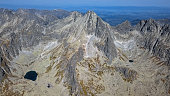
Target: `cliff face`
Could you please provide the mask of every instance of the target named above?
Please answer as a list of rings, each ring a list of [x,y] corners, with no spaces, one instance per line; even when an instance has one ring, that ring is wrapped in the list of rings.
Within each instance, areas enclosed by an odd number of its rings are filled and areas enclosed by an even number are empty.
[[[160,95],[165,96],[170,93],[169,68],[170,61],[169,56],[169,25],[159,25],[156,21],[152,20],[141,21],[139,24],[134,27],[127,21],[115,27],[110,26],[109,24],[105,22],[93,12],[89,11],[83,15],[78,12],[69,12],[62,10],[55,10],[51,11],[43,10],[36,10],[32,9],[28,10],[24,9],[20,9],[16,11],[4,9],[0,9],[0,70],[1,92],[2,95],[21,95],[28,96],[26,95],[63,96],[75,95],[78,96],[103,96],[138,95],[142,96],[149,95]],[[31,70],[35,71],[39,74],[36,81],[24,79],[24,75]]]
[[[151,53],[155,56],[156,56],[161,59],[161,60],[166,62],[165,65],[169,66],[170,62],[170,53],[169,55],[170,47],[170,26],[166,24],[161,26],[162,25],[160,25],[154,20],[150,19],[150,20],[141,21],[136,27],[136,28],[140,33],[143,36],[140,38],[138,38],[138,44],[142,47],[148,49],[150,52]]]

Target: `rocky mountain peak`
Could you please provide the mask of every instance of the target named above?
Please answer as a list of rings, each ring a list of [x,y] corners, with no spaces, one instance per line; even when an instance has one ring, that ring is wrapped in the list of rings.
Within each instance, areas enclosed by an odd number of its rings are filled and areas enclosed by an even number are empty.
[[[119,33],[124,34],[128,33],[130,30],[131,32],[133,28],[132,27],[130,22],[126,20],[126,21],[120,24],[115,27]]]
[[[125,21],[119,25],[121,25],[124,26],[122,25],[131,26],[131,23],[127,20]]]
[[[90,20],[94,22],[92,23],[96,23],[97,20],[96,20],[98,16],[97,15],[96,13],[92,11],[88,11],[84,16],[85,16],[86,20],[90,21]]]
[[[72,11],[74,12],[71,12],[70,17],[75,18],[75,19],[79,17],[82,17],[82,14],[76,11]]]
[[[93,11],[87,11],[86,14],[89,15],[93,16],[97,16],[97,14]]]
[[[141,32],[143,33],[141,34],[148,32],[158,32],[158,31],[160,27],[160,26],[155,20],[151,19],[147,20],[143,20],[139,22],[136,26],[136,29],[140,31]]]
[[[148,20],[141,20],[138,24],[138,25],[143,26],[158,25],[156,21],[154,19],[150,19]]]

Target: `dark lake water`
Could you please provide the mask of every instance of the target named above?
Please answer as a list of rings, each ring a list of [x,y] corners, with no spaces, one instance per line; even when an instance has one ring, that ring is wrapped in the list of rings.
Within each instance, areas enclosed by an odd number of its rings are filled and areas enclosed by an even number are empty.
[[[133,62],[133,60],[129,60],[129,62]]]
[[[35,72],[37,71],[30,71],[26,73],[24,77],[26,79],[28,79],[34,81],[37,79],[37,75],[39,75]]]

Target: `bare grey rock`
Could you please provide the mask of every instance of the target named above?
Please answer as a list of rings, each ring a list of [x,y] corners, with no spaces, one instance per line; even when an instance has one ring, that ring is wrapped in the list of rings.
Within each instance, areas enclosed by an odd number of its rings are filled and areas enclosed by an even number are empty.
[[[139,30],[142,35],[142,37],[137,39],[138,40],[138,44],[142,47],[146,48],[147,49],[155,56],[156,56],[164,61],[166,61],[166,65],[168,65],[169,67],[170,62],[169,64],[170,59],[169,58],[170,45],[169,41],[170,43],[169,37],[170,39],[170,28],[169,28],[170,26],[166,24],[162,26],[158,24],[155,20],[149,19],[151,20],[141,21],[136,27],[136,29]]]

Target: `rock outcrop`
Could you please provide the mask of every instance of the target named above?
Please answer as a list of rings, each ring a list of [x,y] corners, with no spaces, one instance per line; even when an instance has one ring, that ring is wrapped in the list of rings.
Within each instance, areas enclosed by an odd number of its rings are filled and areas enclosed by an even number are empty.
[[[141,33],[142,37],[137,39],[138,40],[138,44],[142,47],[147,49],[155,56],[161,59],[161,60],[167,62],[165,63],[168,67],[170,63],[170,53],[169,55],[170,47],[170,26],[166,24],[161,26],[162,25],[160,25],[154,20],[150,19],[150,20],[141,21],[136,27],[137,30]]]

